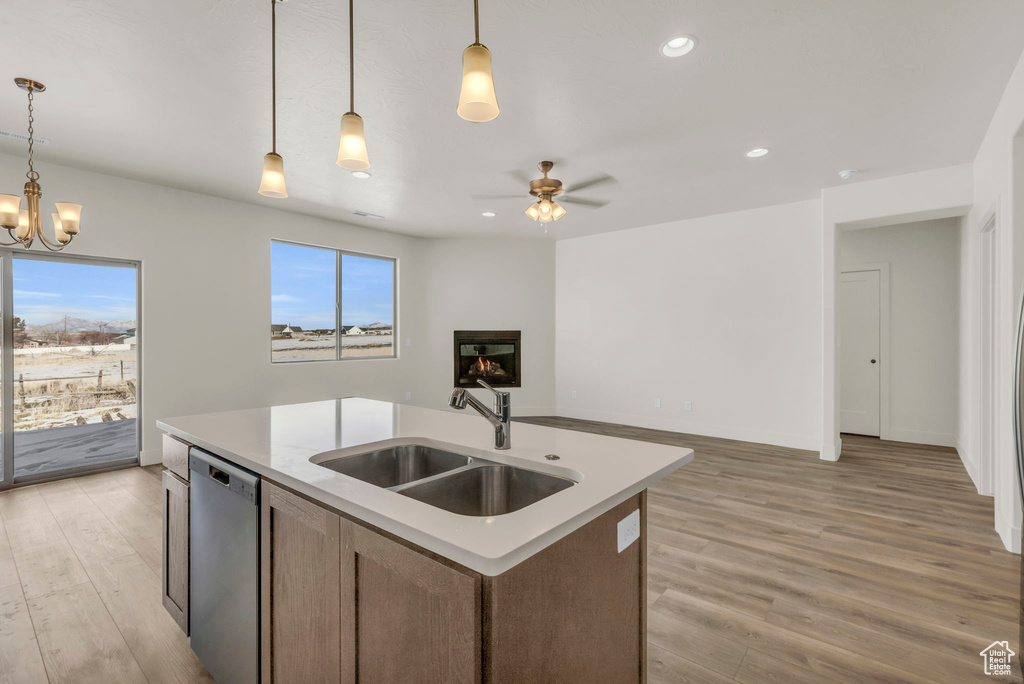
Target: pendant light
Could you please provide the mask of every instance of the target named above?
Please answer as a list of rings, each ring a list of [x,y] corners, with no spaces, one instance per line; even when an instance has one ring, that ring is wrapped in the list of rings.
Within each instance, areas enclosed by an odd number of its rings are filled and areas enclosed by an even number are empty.
[[[16,195],[0,194],[0,228],[6,229],[13,242],[0,242],[4,246],[20,245],[27,249],[31,247],[36,238],[50,251],[62,251],[80,231],[82,205],[64,202],[56,202],[57,213],[51,213],[54,229],[54,240],[48,239],[43,231],[43,218],[40,202],[42,191],[39,174],[34,168],[34,95],[47,89],[41,82],[25,78],[15,78],[16,86],[28,92],[28,169],[24,192],[27,209],[21,209],[21,198]]]
[[[287,198],[288,194],[285,183],[283,158],[276,151],[276,5],[280,0],[271,0],[272,10],[272,145],[272,152],[265,154],[261,184],[258,191],[260,195],[273,198]]]
[[[353,0],[349,0],[350,104],[349,111],[341,117],[340,138],[338,156],[336,162],[338,166],[354,171],[364,170],[370,168],[364,133],[363,119],[354,110],[354,43]]]
[[[487,122],[496,118],[500,112],[495,93],[491,65],[491,53],[479,40],[479,19],[478,0],[474,1],[475,42],[465,49],[463,55],[463,74],[461,92],[457,112],[462,119],[472,122]]]

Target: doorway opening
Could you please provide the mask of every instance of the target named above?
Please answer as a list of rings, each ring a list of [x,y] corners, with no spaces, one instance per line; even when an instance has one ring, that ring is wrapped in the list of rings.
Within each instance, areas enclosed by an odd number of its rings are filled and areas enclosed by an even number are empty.
[[[0,340],[0,442],[3,456],[0,471],[0,488],[138,464],[140,448],[139,266],[136,262],[23,253],[5,250],[0,251],[0,317],[3,325]]]

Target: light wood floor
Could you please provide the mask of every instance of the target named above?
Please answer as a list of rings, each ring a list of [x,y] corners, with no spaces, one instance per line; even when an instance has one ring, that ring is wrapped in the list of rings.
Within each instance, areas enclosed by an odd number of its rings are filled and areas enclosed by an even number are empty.
[[[888,442],[844,434],[842,458],[836,463],[822,462],[816,453],[696,436],[556,418],[537,418],[524,421],[691,447],[696,451],[695,461],[649,489],[648,633],[650,682],[852,682],[987,682],[1004,680],[984,676],[980,651],[996,640],[1008,640],[1017,653],[1019,557],[1005,551],[993,529],[992,499],[978,496],[954,449]]]
[[[843,458],[837,463],[821,462],[814,453],[725,440],[562,419],[528,419],[535,422],[693,447],[697,460],[649,490],[649,681],[706,684],[725,682],[999,682],[983,675],[979,651],[993,641],[1007,639],[1016,650],[1017,557],[1004,551],[992,529],[991,499],[977,496],[954,451],[845,436]],[[0,682],[210,682],[160,601],[160,468],[151,465],[0,493]]]
[[[41,682],[115,684],[141,682],[213,682],[187,644],[187,639],[161,605],[161,467],[133,468],[0,492],[0,683],[31,684]]]

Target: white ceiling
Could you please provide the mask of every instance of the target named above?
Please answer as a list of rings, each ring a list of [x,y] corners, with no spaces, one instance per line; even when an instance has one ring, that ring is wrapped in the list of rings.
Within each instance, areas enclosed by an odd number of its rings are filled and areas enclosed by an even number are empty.
[[[568,185],[607,172],[619,181],[579,195],[613,201],[601,210],[567,205],[569,214],[551,228],[556,237],[569,237],[816,197],[822,187],[840,184],[839,169],[860,168],[853,182],[971,161],[1024,44],[1024,4],[1017,0],[632,0],[482,0],[481,39],[492,51],[501,116],[490,124],[471,124],[456,117],[462,49],[473,40],[470,0],[356,0],[356,109],[365,119],[373,178],[359,181],[335,165],[339,118],[347,109],[347,7],[344,0],[292,0],[278,7],[279,151],[285,158],[290,199],[273,201],[256,195],[263,154],[270,150],[269,4],[268,0],[37,0],[9,4],[0,15],[2,79],[0,83],[0,130],[25,131],[25,95],[8,79],[34,77],[50,88],[37,99],[37,134],[53,141],[38,158],[418,236],[535,236],[543,228],[521,214],[531,200],[509,172],[534,173],[538,160],[556,160],[555,174]],[[698,36],[699,46],[687,57],[667,59],[657,51],[662,41],[682,33]],[[481,201],[470,195],[521,191],[522,199]],[[24,143],[0,139],[0,152],[24,154]],[[763,145],[773,152],[763,159],[747,160],[743,152]],[[22,178],[1,178],[0,190],[19,192]],[[352,216],[354,209],[384,215],[384,221]]]

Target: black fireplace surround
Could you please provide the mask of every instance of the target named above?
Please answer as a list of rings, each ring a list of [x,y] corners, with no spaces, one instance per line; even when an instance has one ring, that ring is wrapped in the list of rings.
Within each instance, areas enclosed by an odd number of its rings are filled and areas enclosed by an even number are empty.
[[[477,387],[477,380],[483,380],[494,387],[521,387],[521,331],[454,331],[454,387]]]

